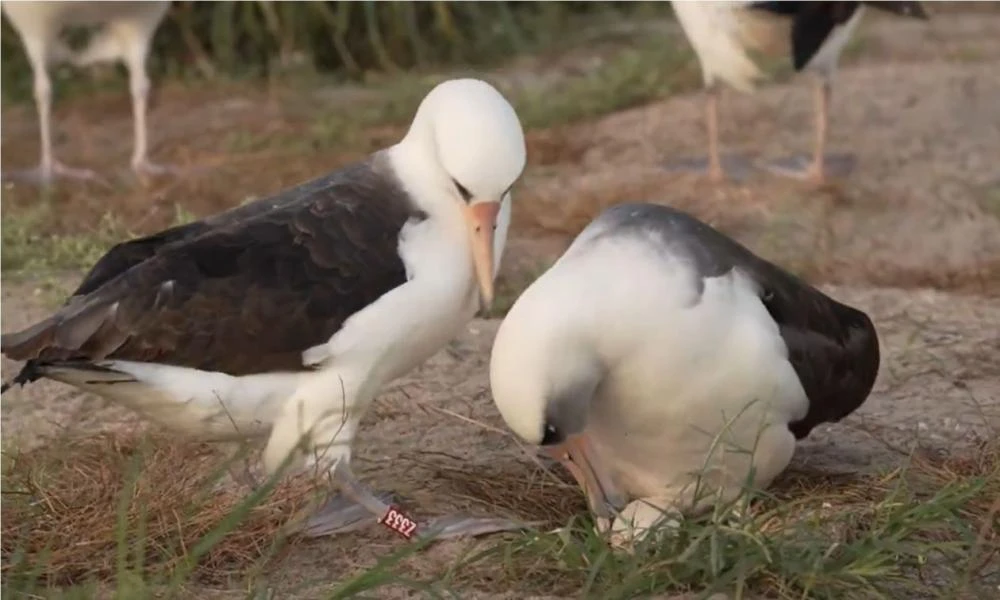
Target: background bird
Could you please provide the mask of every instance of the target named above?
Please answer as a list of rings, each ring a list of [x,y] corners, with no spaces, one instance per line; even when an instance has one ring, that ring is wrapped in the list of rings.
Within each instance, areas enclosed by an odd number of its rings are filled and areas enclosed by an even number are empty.
[[[172,171],[171,167],[151,163],[148,157],[147,111],[150,81],[146,71],[146,62],[154,33],[166,14],[170,3],[165,1],[63,1],[15,2],[7,1],[2,4],[3,11],[20,37],[33,72],[33,87],[39,125],[41,148],[40,162],[37,168],[17,175],[47,184],[57,177],[96,179],[98,174],[91,170],[67,166],[56,159],[52,147],[52,88],[48,70],[51,64],[63,62],[84,66],[100,62],[121,60],[128,71],[134,130],[134,145],[130,165],[138,175],[160,174]],[[99,26],[83,49],[75,52],[60,41],[59,36],[66,26]]]
[[[625,541],[631,528],[648,529],[667,513],[691,514],[734,499],[746,486],[765,487],[790,463],[796,443],[820,423],[838,421],[857,409],[869,395],[879,368],[878,336],[868,315],[831,298],[691,216],[658,204],[620,204],[601,213],[574,241],[567,251],[517,299],[499,328],[491,355],[490,382],[497,408],[510,428],[526,442],[542,446],[574,475],[586,493],[592,512]]]
[[[920,2],[884,2],[796,1],[756,2],[744,0],[700,1],[672,2],[676,16],[699,61],[706,92],[706,126],[708,138],[708,160],[681,161],[676,168],[706,171],[711,180],[719,181],[725,177],[718,139],[718,83],[722,81],[743,92],[752,93],[757,81],[765,77],[750,54],[754,51],[770,55],[790,55],[796,72],[808,71],[814,74],[815,118],[815,143],[811,158],[795,156],[770,163],[767,169],[779,174],[822,183],[832,174],[843,175],[851,169],[851,157],[825,155],[829,123],[829,106],[833,76],[841,55],[857,26],[866,6],[892,13],[924,19],[928,17]],[[731,168],[738,170],[746,165],[745,159],[734,157],[728,161]]]

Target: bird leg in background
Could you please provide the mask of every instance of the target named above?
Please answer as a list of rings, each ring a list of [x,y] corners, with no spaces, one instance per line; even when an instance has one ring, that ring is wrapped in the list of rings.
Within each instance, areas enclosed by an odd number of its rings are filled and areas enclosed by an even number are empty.
[[[813,87],[815,110],[815,138],[812,159],[798,156],[778,160],[768,165],[768,170],[778,175],[805,180],[818,184],[826,183],[828,175],[847,176],[854,167],[855,159],[849,154],[826,155],[825,151],[827,146],[829,122],[829,109],[831,94],[831,83],[828,76],[820,76],[814,82]]]
[[[705,121],[707,140],[707,158],[688,158],[668,161],[665,169],[672,172],[679,171],[687,171],[705,174],[710,181],[718,183],[728,179],[741,180],[749,173],[750,164],[745,157],[733,156],[722,157],[719,145],[719,127],[718,108],[720,92],[719,84],[713,82],[704,88],[704,96]]]
[[[713,82],[706,90],[707,95],[705,108],[706,112],[706,128],[708,139],[708,155],[709,159],[708,170],[708,176],[711,181],[718,182],[722,181],[725,177],[719,153],[718,136],[718,108],[719,86]]]
[[[41,152],[40,163],[36,168],[4,175],[4,179],[13,179],[24,180],[48,185],[57,177],[96,180],[101,179],[94,171],[69,167],[57,161],[54,156],[52,148],[51,115],[51,81],[47,72],[47,60],[43,40],[31,40],[25,39],[24,44],[33,72],[34,96],[39,126]]]
[[[143,40],[135,40],[136,46],[130,49],[125,61],[129,74],[130,93],[132,98],[132,108],[134,132],[134,148],[131,160],[131,166],[134,172],[139,175],[157,175],[178,172],[177,168],[171,166],[155,164],[148,160],[148,134],[147,119],[148,99],[150,83],[146,70],[146,56],[149,48],[138,44]]]
[[[829,118],[829,104],[831,93],[831,84],[827,78],[823,78],[814,86],[815,106],[815,119],[816,133],[813,161],[808,174],[808,178],[815,182],[822,182],[824,178],[824,154],[826,146]]]
[[[333,472],[333,481],[341,486],[343,496],[337,496],[330,500],[316,513],[307,520],[302,529],[303,534],[309,537],[318,537],[351,531],[378,521],[406,538],[440,539],[482,535],[489,533],[522,529],[528,525],[503,518],[486,518],[458,515],[450,515],[436,518],[425,524],[416,522],[391,503],[393,499],[392,494],[375,494],[357,480],[346,460],[339,460]]]

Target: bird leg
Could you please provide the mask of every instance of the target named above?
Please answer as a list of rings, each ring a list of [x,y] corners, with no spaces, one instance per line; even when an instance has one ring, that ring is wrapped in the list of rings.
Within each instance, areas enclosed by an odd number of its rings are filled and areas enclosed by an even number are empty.
[[[148,41],[137,39],[132,41],[125,60],[129,75],[130,92],[132,99],[132,107],[134,136],[134,147],[130,163],[133,170],[138,176],[159,175],[178,172],[176,167],[152,163],[148,158],[148,138],[147,115],[150,81],[146,72],[146,56],[148,52]]]
[[[705,98],[705,122],[707,138],[707,158],[689,158],[671,161],[667,165],[667,171],[691,171],[706,175],[709,180],[716,183],[724,181],[727,177],[740,180],[749,172],[749,161],[740,156],[728,156],[723,159],[719,145],[719,127],[718,108],[720,92],[718,84],[713,82],[707,85],[704,90]]]
[[[252,465],[252,458],[248,452],[245,445],[237,443],[232,445],[229,461],[227,468],[230,477],[234,482],[251,490],[255,490],[259,488],[261,484],[261,478],[257,476]]]
[[[718,135],[718,107],[719,87],[715,84],[711,84],[707,90],[706,109],[706,128],[708,139],[708,155],[709,159],[708,170],[708,176],[711,181],[720,182],[725,178],[725,174],[723,170],[719,154]]]
[[[824,78],[814,85],[816,132],[813,160],[806,177],[816,183],[821,183],[824,178],[824,154],[826,146],[829,120],[829,104],[831,93],[831,86],[828,79]]]
[[[308,537],[318,537],[352,531],[376,522],[388,512],[394,499],[391,494],[383,493],[375,494],[357,480],[346,458],[338,460],[332,474],[333,481],[341,487],[341,494],[330,499],[314,514],[306,522],[303,527],[303,534]]]
[[[483,518],[459,515],[450,515],[436,518],[426,523],[419,523],[403,514],[394,504],[392,494],[374,494],[356,479],[347,461],[343,459],[337,463],[332,475],[335,482],[341,486],[342,494],[331,499],[316,513],[307,520],[302,529],[303,534],[311,538],[352,531],[375,522],[381,523],[408,538],[416,536],[421,539],[441,539],[483,535],[489,533],[522,529],[527,525],[502,518]]]
[[[821,76],[813,84],[815,111],[815,137],[813,154],[811,160],[800,156],[795,156],[775,161],[768,166],[768,170],[779,175],[808,181],[815,184],[826,183],[828,175],[846,176],[852,170],[855,162],[851,155],[826,155],[829,121],[829,105],[832,92],[829,77]]]
[[[47,56],[43,40],[34,40],[24,39],[26,50],[33,72],[33,89],[39,127],[41,151],[40,163],[37,167],[7,175],[3,178],[24,180],[45,185],[50,184],[57,177],[91,180],[101,179],[96,172],[86,169],[73,168],[56,161],[52,148],[51,113],[51,82],[47,70]]]

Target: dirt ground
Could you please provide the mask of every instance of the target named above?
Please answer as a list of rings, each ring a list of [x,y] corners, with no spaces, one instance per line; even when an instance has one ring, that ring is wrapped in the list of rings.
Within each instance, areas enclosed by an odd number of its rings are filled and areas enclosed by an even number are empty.
[[[916,443],[958,453],[978,436],[997,436],[1000,423],[1000,103],[1000,14],[942,14],[928,24],[873,18],[863,25],[860,48],[841,69],[834,89],[830,149],[855,153],[858,167],[848,180],[818,191],[762,173],[720,186],[662,169],[666,160],[704,153],[701,97],[696,93],[678,95],[590,123],[545,132],[533,138],[535,144],[554,143],[564,150],[531,167],[516,199],[517,220],[502,274],[509,280],[526,277],[553,258],[598,209],[620,201],[645,199],[676,205],[709,220],[762,254],[823,284],[828,293],[871,314],[880,333],[883,361],[877,385],[866,405],[842,423],[821,428],[800,446],[795,462],[837,472],[885,468],[901,462]],[[124,215],[134,230],[154,229],[168,222],[176,203],[202,215],[318,174],[352,157],[324,148],[305,153],[288,140],[309,129],[309,98],[295,97],[286,90],[195,90],[166,85],[152,110],[153,154],[158,160],[212,167],[209,171],[143,187],[117,182],[111,190],[92,185],[61,186],[48,201],[58,208],[56,230],[72,230],[110,210]],[[490,512],[460,480],[448,475],[457,464],[478,466],[486,479],[502,473],[531,480],[539,471],[507,433],[490,400],[487,377],[488,353],[498,320],[476,320],[459,340],[380,395],[356,446],[356,468],[364,480],[407,497],[421,516],[457,509]],[[722,104],[721,136],[725,150],[769,159],[812,147],[811,91],[804,78],[766,85],[754,97],[727,93]],[[67,427],[88,432],[136,423],[130,414],[48,382],[3,395],[3,436],[37,443]],[[373,529],[296,546],[271,576],[276,590],[296,590],[295,597],[312,598],[331,582],[374,562],[400,543],[386,530]],[[57,152],[68,163],[125,167],[131,145],[126,91],[57,106],[57,129],[73,133],[56,141]],[[36,158],[35,121],[30,107],[3,111],[3,168],[30,166]],[[15,330],[45,313],[38,282],[5,282],[2,291],[3,331]],[[443,542],[407,562],[413,573],[428,573],[446,566],[461,546]],[[4,189],[4,211],[19,211],[38,201],[37,192],[16,186]],[[239,127],[253,132],[255,148],[240,147]],[[508,598],[496,585],[468,597]],[[372,136],[372,146],[384,144],[399,132],[391,129]],[[576,492],[568,489],[567,513],[582,506]],[[3,359],[3,378],[12,376],[14,365]],[[270,139],[280,139],[286,150],[269,147]],[[517,505],[499,511],[517,517]],[[100,126],[87,115],[102,114]]]

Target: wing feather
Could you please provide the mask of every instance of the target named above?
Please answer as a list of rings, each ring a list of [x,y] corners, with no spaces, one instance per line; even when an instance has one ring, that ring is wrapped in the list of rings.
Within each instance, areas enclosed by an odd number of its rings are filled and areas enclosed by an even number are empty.
[[[8,357],[21,360],[87,360],[116,359],[164,363],[238,375],[279,370],[303,370],[302,351],[329,339],[348,317],[406,280],[405,268],[397,252],[399,230],[415,214],[409,199],[386,165],[372,159],[280,194],[211,218],[115,247],[96,264],[68,303],[49,318],[24,331],[3,336],[2,350]]]

